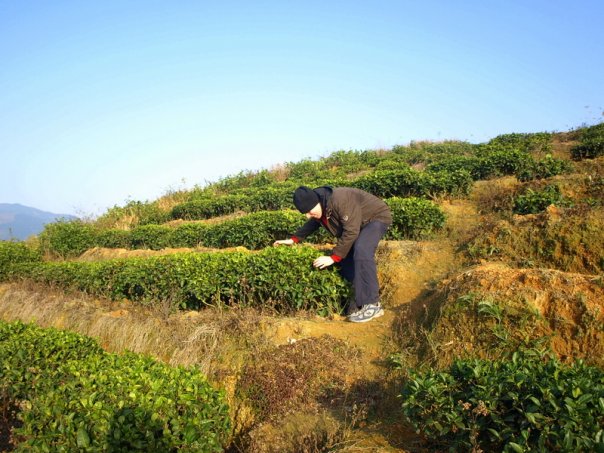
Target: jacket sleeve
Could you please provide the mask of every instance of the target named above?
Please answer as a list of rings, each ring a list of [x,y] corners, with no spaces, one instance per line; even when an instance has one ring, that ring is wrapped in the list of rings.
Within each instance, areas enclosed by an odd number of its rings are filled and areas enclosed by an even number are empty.
[[[341,258],[345,258],[349,252],[357,238],[360,232],[362,220],[362,214],[360,206],[356,203],[350,201],[344,205],[344,208],[336,208],[342,225],[342,234],[332,252],[332,254],[336,255]]]
[[[310,219],[296,231],[293,235],[296,239],[302,240],[320,228],[320,222],[314,219]]]

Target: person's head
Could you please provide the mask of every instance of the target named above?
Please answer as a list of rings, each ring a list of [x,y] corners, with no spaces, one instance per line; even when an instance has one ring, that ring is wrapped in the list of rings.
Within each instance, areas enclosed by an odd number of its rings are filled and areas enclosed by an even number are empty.
[[[322,209],[319,198],[316,192],[310,188],[305,186],[300,186],[294,191],[293,201],[296,208],[308,218],[320,219],[322,215]]]

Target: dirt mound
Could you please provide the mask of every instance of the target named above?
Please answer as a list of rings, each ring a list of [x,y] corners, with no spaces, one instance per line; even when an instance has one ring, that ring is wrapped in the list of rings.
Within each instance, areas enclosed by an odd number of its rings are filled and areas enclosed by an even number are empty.
[[[539,344],[550,347],[562,359],[583,358],[586,362],[604,365],[604,281],[601,277],[543,269],[513,269],[504,265],[490,263],[471,269],[443,282],[427,298],[418,298],[400,319],[397,328],[399,340],[410,361],[432,363],[438,366],[446,366],[456,357],[499,358],[523,344]]]
[[[543,213],[519,216],[515,216],[509,220],[501,220],[483,225],[476,230],[474,238],[467,244],[467,253],[471,258],[488,259],[498,258],[517,267],[537,267],[558,269],[563,271],[595,274],[604,273],[604,206],[581,206],[576,208],[562,209],[552,207]]]

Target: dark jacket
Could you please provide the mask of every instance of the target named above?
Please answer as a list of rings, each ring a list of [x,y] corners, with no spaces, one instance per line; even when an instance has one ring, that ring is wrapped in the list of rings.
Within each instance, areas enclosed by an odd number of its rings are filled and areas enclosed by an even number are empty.
[[[390,226],[392,219],[390,210],[386,203],[379,198],[360,189],[344,187],[334,188],[323,186],[313,190],[318,194],[323,211],[323,215],[327,221],[326,229],[333,235],[338,238],[337,244],[332,253],[341,258],[345,258],[358,236],[361,229],[371,221],[379,221]],[[294,233],[295,237],[302,240],[322,226],[322,221],[310,219]]]

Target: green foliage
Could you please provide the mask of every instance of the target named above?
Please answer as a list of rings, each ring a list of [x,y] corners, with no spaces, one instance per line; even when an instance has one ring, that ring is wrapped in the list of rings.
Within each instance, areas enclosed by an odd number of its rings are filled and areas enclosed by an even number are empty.
[[[434,231],[440,229],[444,225],[445,219],[444,213],[436,204],[431,201],[419,198],[395,198],[385,200],[391,210],[393,219],[393,223],[388,231],[386,239],[400,240],[401,239],[417,239]]]
[[[79,220],[72,221],[59,221],[45,225],[43,232],[39,234],[40,246],[43,253],[62,258],[69,258],[78,256],[85,251],[95,245],[95,239],[96,231],[93,225]]]
[[[520,181],[527,181],[537,179],[543,179],[569,172],[572,168],[571,164],[566,160],[555,158],[548,154],[544,159],[527,161],[524,166],[519,169],[515,174]]]
[[[124,218],[133,218],[136,225],[157,224],[169,220],[169,213],[161,209],[156,202],[151,202],[129,201],[124,207],[115,206],[110,209],[102,216],[96,220],[96,224],[101,226],[106,225],[112,226]]]
[[[334,268],[319,270],[312,267],[312,260],[320,255],[319,251],[306,247],[271,247],[255,253],[234,251],[207,253],[186,253],[144,258],[119,259],[97,262],[49,262],[21,268],[19,276],[38,282],[118,300],[125,298],[150,303],[168,301],[183,307],[194,308],[214,304],[236,304],[254,306],[270,306],[280,311],[311,310],[323,315],[340,311],[342,301],[347,299],[349,288]]]
[[[498,361],[472,360],[457,361],[445,372],[431,370],[426,372],[411,371],[409,380],[402,390],[403,412],[416,429],[431,440],[456,451],[467,451],[481,449],[485,451],[601,451],[604,447],[604,372],[597,368],[585,366],[581,361],[565,366],[555,358],[543,356],[542,351],[521,350],[514,353],[511,359]]]
[[[95,242],[97,246],[107,248],[132,248],[131,236],[131,232],[126,230],[109,229],[98,231],[96,237]]]
[[[163,250],[171,245],[171,240],[170,236],[173,229],[160,225],[143,225],[133,229],[130,234],[130,241],[132,245],[132,248],[139,249]]]
[[[454,172],[418,172],[407,166],[394,170],[378,170],[354,180],[350,185],[368,192],[382,198],[416,196],[434,196],[442,194],[455,194],[468,193],[472,180],[469,174],[462,170]]]
[[[40,262],[42,258],[40,252],[23,242],[0,241],[0,282],[1,282],[11,277],[14,267],[26,263],[31,263]]]
[[[203,452],[220,451],[231,428],[223,394],[213,390],[197,369],[173,368],[146,357],[130,353],[120,355],[104,353],[95,340],[72,333],[17,323],[0,322],[0,392],[6,401],[21,401],[21,426],[14,431],[19,440],[18,451],[198,451]]]
[[[529,189],[523,194],[517,196],[514,200],[513,212],[520,214],[534,214],[543,211],[551,204],[558,205],[564,200],[558,186],[554,185],[549,185],[541,190],[536,190]]]
[[[591,159],[602,156],[604,156],[604,123],[600,123],[600,124],[586,128],[580,132],[580,144],[571,149],[571,155],[574,160]]]
[[[550,152],[552,148],[552,134],[550,133],[540,132],[542,133],[513,133],[500,135],[489,141],[488,145],[495,147],[509,149],[516,149],[525,152]]]
[[[230,214],[239,210],[243,210],[246,206],[246,197],[242,195],[233,195],[231,194],[218,197],[204,198],[194,200],[176,205],[172,210],[170,216],[174,219],[194,220],[205,219]]]

